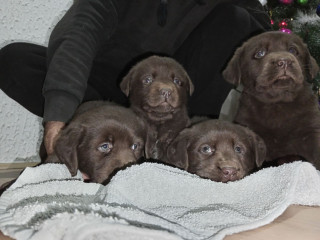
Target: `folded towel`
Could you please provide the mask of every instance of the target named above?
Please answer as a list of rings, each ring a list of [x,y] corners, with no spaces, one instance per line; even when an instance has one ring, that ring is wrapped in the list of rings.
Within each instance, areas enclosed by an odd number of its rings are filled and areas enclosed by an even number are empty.
[[[18,239],[64,239],[68,240],[95,239],[124,239],[128,240],[143,239],[167,240],[182,239],[200,240],[205,239],[222,239],[227,235],[255,228],[269,223],[282,214],[289,205],[296,204],[315,206],[320,206],[320,174],[311,164],[304,162],[295,162],[277,167],[263,169],[236,182],[220,183],[207,180],[181,170],[157,163],[144,163],[140,165],[135,165],[118,172],[107,186],[93,183],[83,183],[80,173],[72,179],[65,165],[55,164],[48,164],[26,169],[18,179],[0,198],[0,230],[12,237]]]

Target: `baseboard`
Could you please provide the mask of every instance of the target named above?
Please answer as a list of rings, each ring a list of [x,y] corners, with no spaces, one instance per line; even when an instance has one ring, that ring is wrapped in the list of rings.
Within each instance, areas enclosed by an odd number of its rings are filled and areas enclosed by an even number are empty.
[[[35,166],[40,163],[38,162],[23,162],[19,163],[0,163],[0,170],[9,169],[23,169],[27,167],[31,167]]]

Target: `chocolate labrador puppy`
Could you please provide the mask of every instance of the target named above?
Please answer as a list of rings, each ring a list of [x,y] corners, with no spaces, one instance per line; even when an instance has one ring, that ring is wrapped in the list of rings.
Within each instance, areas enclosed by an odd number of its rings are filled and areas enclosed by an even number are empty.
[[[249,174],[253,171],[260,167],[265,159],[266,153],[266,147],[264,141],[256,134],[248,128],[225,121],[212,119],[198,122],[190,127],[183,130],[180,133],[170,145],[167,150],[167,158],[165,162],[198,175],[201,177],[210,179],[214,181],[225,182],[238,180]]]
[[[235,118],[235,122],[247,126],[261,136],[264,140],[267,146],[267,161],[278,161],[276,160],[294,156],[299,159],[303,159],[313,163],[316,168],[320,171],[320,116],[319,105],[316,96],[314,95],[308,82],[319,72],[319,68],[315,60],[310,54],[307,47],[297,35],[293,34],[286,34],[278,31],[262,33],[250,39],[237,49],[233,57],[227,66],[223,73],[224,78],[229,82],[236,85],[243,84],[243,90],[238,111]]]
[[[137,162],[143,155],[145,139],[145,127],[143,123],[132,110],[127,108],[106,102],[98,101],[92,101],[80,105],[74,117],[66,127],[62,131],[55,145],[55,153],[46,159],[44,163],[62,163],[67,166],[72,176],[76,175],[78,169],[92,182],[103,183],[107,182],[116,171],[129,165]]]
[[[194,89],[193,85],[188,75],[182,66],[172,58],[157,56],[151,56],[141,61],[135,65],[123,79],[120,85],[121,89],[129,98],[131,107],[135,113],[144,119],[148,127],[148,132],[146,144],[146,158],[161,159],[165,152],[168,145],[176,135],[190,123],[187,111],[187,103],[188,95],[192,94]]]

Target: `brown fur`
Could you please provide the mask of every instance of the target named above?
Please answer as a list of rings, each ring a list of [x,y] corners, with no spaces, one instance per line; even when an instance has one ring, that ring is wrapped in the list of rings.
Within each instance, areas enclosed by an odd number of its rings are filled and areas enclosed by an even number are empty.
[[[180,131],[187,126],[190,122],[187,111],[187,97],[193,93],[193,85],[188,75],[181,65],[171,58],[156,56],[152,56],[143,60],[133,67],[121,82],[120,86],[123,92],[129,97],[131,108],[141,117],[145,120],[148,126],[148,138],[146,144],[146,158],[161,159],[166,150],[167,146],[178,133]]]
[[[201,122],[196,123],[192,127],[184,129],[169,146],[167,152],[167,158],[166,162],[200,176],[211,180],[224,182],[233,181],[240,179],[247,175],[257,168],[261,166],[265,158],[266,150],[265,144],[261,138],[249,129],[232,123],[220,120],[206,120]]]
[[[241,83],[244,89],[240,101],[240,105],[234,121],[249,127],[263,138],[267,146],[267,161],[284,158],[286,163],[288,156],[293,159],[297,156],[314,164],[316,168],[320,170],[320,114],[318,102],[316,97],[312,92],[309,82],[319,72],[319,68],[315,60],[310,54],[307,47],[297,35],[278,32],[266,32],[250,39],[239,48],[224,71],[223,75],[227,81],[236,85]]]
[[[106,182],[117,170],[136,162],[143,156],[143,152],[145,139],[145,131],[143,123],[130,109],[104,102],[95,101],[85,103],[81,105],[71,122],[63,129],[55,145],[55,154],[48,157],[45,163],[56,162],[65,164],[68,168],[72,176],[76,175],[78,169],[90,177],[90,181],[101,183]]]

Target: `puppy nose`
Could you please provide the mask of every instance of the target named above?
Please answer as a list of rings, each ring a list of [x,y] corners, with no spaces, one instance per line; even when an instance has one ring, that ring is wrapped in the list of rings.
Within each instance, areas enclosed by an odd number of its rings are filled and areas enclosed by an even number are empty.
[[[282,58],[284,59],[279,59],[277,63],[278,67],[282,68],[286,68],[285,69],[290,65],[292,64],[292,60],[288,59],[286,59]]]
[[[226,177],[230,177],[230,178],[235,175],[236,175],[237,171],[237,169],[233,167],[224,167],[220,169],[222,170],[222,172]]]
[[[171,94],[172,93],[171,89],[165,88],[164,88],[160,90],[160,93],[163,97],[168,98]]]

